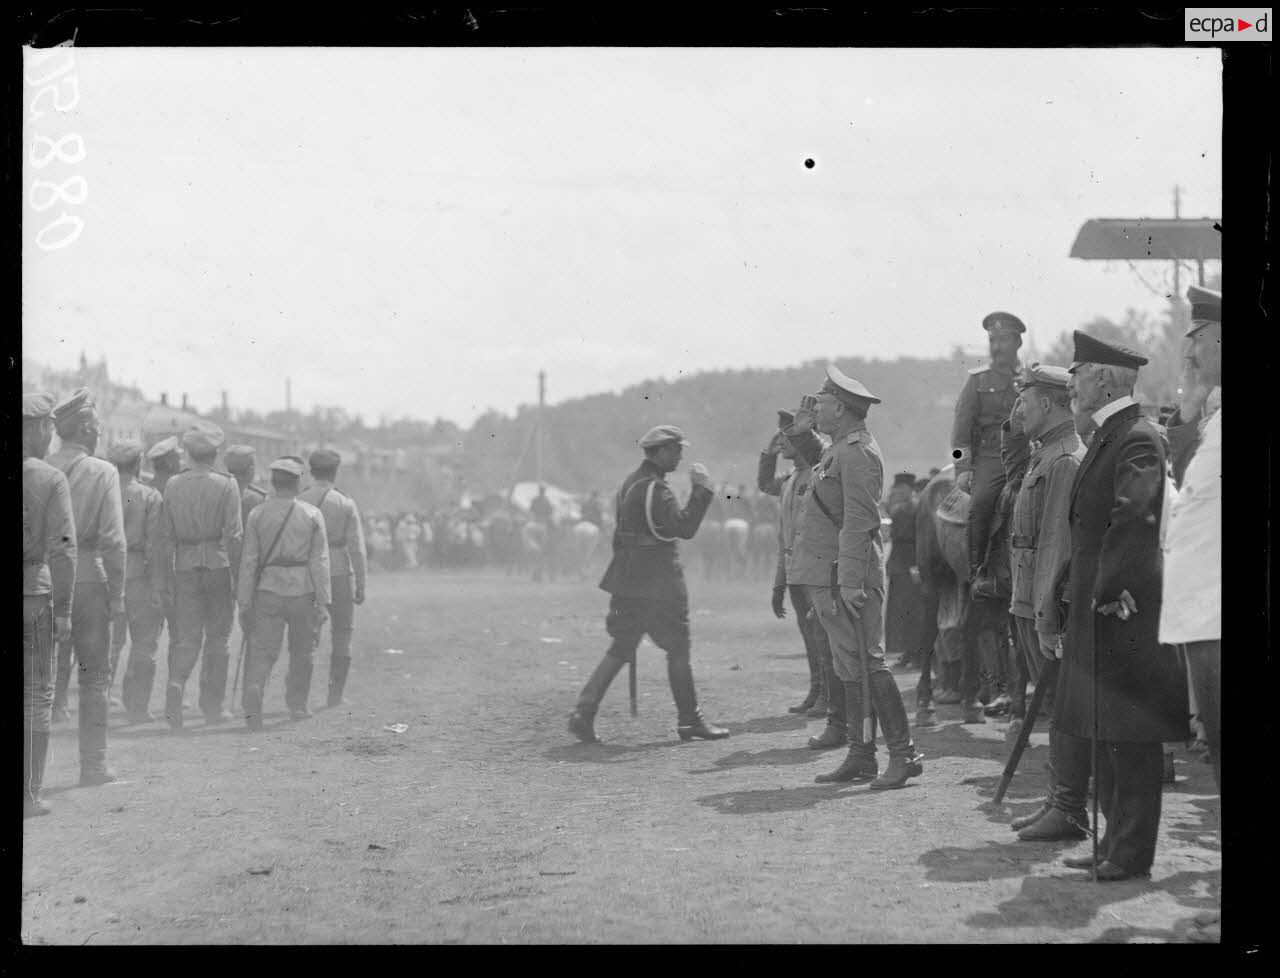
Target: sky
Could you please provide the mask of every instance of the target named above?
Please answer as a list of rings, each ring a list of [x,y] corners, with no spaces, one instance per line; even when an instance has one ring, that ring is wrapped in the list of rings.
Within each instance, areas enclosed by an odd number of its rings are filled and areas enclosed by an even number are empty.
[[[294,406],[341,405],[372,423],[384,417],[447,418],[466,426],[487,409],[508,413],[537,399],[536,372],[546,370],[549,403],[703,370],[781,366],[837,357],[947,356],[956,345],[982,349],[981,317],[997,308],[1020,315],[1038,347],[1095,317],[1164,309],[1168,265],[1085,262],[1066,257],[1081,223],[1092,217],[1172,217],[1174,185],[1181,187],[1182,217],[1221,216],[1221,57],[1216,49],[909,50],[847,49],[132,49],[71,49],[53,96],[26,86],[23,355],[53,368],[106,357],[113,378],[210,409],[227,390],[233,408],[282,409],[289,377]],[[55,251],[38,248],[35,237],[60,211],[84,220],[79,237]],[[73,179],[60,203],[32,181]],[[35,80],[64,62],[27,67]],[[63,156],[38,167],[58,139]]]

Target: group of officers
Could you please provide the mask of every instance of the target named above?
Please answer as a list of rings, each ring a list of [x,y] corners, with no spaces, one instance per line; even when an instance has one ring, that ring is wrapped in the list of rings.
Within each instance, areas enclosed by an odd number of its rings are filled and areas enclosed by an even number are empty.
[[[1031,683],[1043,687],[1050,728],[1051,791],[1039,810],[1013,824],[1027,842],[1084,839],[1091,831],[1085,811],[1090,779],[1106,825],[1094,855],[1067,857],[1068,866],[1092,869],[1102,883],[1150,876],[1162,807],[1163,743],[1188,740],[1193,695],[1220,789],[1221,453],[1221,294],[1192,286],[1181,406],[1163,425],[1147,418],[1134,396],[1139,370],[1149,361],[1138,351],[1076,331],[1073,364],[1018,364],[1024,323],[1003,311],[985,317],[992,362],[971,372],[957,406],[952,463],[937,473],[968,495],[969,609],[1009,617],[1009,633]],[[773,593],[773,613],[783,618],[788,596],[822,685],[827,727],[808,743],[814,750],[848,746],[844,762],[817,782],[867,783],[871,789],[898,789],[924,772],[901,695],[884,658],[886,564],[879,505],[884,485],[884,460],[866,419],[879,398],[832,365],[820,390],[779,415],[778,431],[761,461],[761,486],[781,500],[780,557]],[[681,739],[719,739],[730,732],[702,719],[691,673],[688,595],[676,542],[693,538],[713,497],[705,469],[693,465],[691,496],[682,508],[667,482],[688,443],[679,428],[661,425],[639,439],[646,458],[618,489],[612,562],[599,586],[611,595],[606,627],[612,641],[569,716],[569,731],[584,742],[597,742],[594,720],[603,696],[646,634],[666,653]],[[882,772],[876,761],[876,725],[883,731],[890,761]],[[773,479],[778,453],[795,467]],[[1216,939],[1216,920],[1206,919],[1198,934]],[[991,581],[1007,579],[1007,595]]]
[[[366,557],[361,516],[355,501],[334,487],[341,456],[329,449],[275,459],[269,466],[270,489],[257,485],[255,450],[243,444],[224,447],[225,435],[217,425],[200,420],[180,437],[168,437],[147,448],[135,441],[112,444],[105,459],[96,457],[102,422],[89,389],[81,388],[59,402],[46,391],[23,394],[24,818],[51,811],[41,796],[52,721],[67,718],[66,701],[73,655],[78,668],[80,785],[88,787],[117,780],[107,763],[108,713],[119,658],[127,638],[130,648],[120,700],[130,724],[154,721],[150,711],[160,633],[170,629],[163,719],[175,733],[184,729],[184,692],[199,660],[199,709],[210,726],[235,719],[226,708],[230,639],[238,606],[242,641],[233,687],[243,667],[243,714],[249,730],[263,730],[263,695],[287,634],[289,655],[285,700],[292,720],[308,719],[314,654],[324,622],[332,622],[328,707],[341,704],[351,661],[354,610],[365,598]],[[140,477],[144,455],[155,471],[149,484]],[[55,430],[61,447],[48,454]],[[302,490],[302,478],[309,467],[312,482]],[[227,472],[215,469],[220,455]]]

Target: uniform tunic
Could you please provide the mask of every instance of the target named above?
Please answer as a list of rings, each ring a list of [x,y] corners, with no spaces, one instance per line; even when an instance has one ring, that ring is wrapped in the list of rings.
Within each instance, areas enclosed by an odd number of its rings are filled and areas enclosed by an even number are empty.
[[[138,713],[145,712],[151,693],[159,635],[164,621],[162,608],[155,602],[154,594],[163,594],[166,587],[166,577],[161,559],[160,529],[163,505],[161,493],[130,476],[121,488],[125,534],[128,547],[126,578],[126,609],[131,652],[123,683],[123,701],[126,708]],[[118,635],[114,641],[116,653],[123,647],[124,635]]]
[[[23,522],[23,576],[24,724],[27,731],[45,733],[49,732],[54,688],[54,653],[52,619],[71,617],[76,559],[76,536],[69,489],[66,479],[59,470],[34,457],[23,459],[22,478]]]
[[[993,363],[988,366],[972,369],[956,405],[952,442],[957,474],[969,470],[973,472],[967,536],[970,570],[976,570],[985,560],[990,529],[1000,493],[1005,483],[1005,472],[1000,456],[1002,423],[1008,419],[1017,397],[1015,379],[1020,369],[1016,362],[1011,369]]]
[[[331,632],[335,657],[349,657],[354,621],[354,594],[364,592],[367,572],[365,543],[360,513],[354,500],[336,490],[331,482],[317,482],[299,495],[298,499],[316,506],[324,517],[329,549],[331,584]]]

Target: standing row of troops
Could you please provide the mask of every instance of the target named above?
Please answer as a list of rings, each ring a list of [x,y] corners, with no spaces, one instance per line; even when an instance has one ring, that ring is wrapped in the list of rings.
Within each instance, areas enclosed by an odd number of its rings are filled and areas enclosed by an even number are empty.
[[[80,785],[95,786],[117,780],[107,763],[108,712],[118,661],[127,636],[131,647],[120,698],[130,723],[149,723],[160,631],[169,626],[169,646],[163,717],[174,732],[184,729],[184,689],[199,659],[199,707],[209,725],[233,720],[225,705],[230,657],[228,648],[238,604],[242,639],[235,680],[244,664],[244,719],[250,730],[263,730],[263,695],[288,630],[286,704],[293,720],[307,719],[314,655],[323,622],[332,620],[328,706],[341,704],[350,665],[355,606],[365,601],[366,555],[361,517],[355,502],[334,487],[341,457],[325,448],[308,458],[312,485],[300,489],[307,463],[295,455],[270,463],[270,490],[254,484],[255,452],[249,445],[227,446],[220,427],[202,420],[181,436],[165,438],[144,452],[156,472],[150,485],[140,479],[144,446],[130,441],[111,446],[108,459],[95,457],[102,424],[91,393],[83,387],[59,402],[45,392],[23,394],[24,818],[50,812],[41,794],[53,718],[65,718],[72,654],[78,666]],[[62,445],[48,454],[55,430]],[[214,469],[221,453],[227,473]],[[191,464],[182,467],[182,448]]]
[[[973,371],[958,404],[953,456],[958,488],[970,494],[968,537],[974,616],[992,613],[993,577],[1008,579],[1008,597],[995,610],[1011,617],[1011,633],[1029,679],[1052,692],[1050,743],[1051,791],[1039,811],[1014,823],[1025,841],[1084,839],[1089,831],[1085,808],[1090,776],[1107,826],[1096,856],[1067,857],[1068,866],[1094,868],[1099,882],[1148,876],[1154,859],[1161,808],[1163,743],[1189,739],[1189,676],[1220,788],[1220,636],[1221,295],[1193,286],[1183,383],[1203,396],[1188,401],[1165,429],[1148,420],[1133,395],[1144,355],[1076,330],[1072,365],[1018,364],[1023,323],[1006,312],[985,317],[993,363]],[[867,783],[871,789],[898,789],[924,772],[900,692],[884,659],[885,558],[879,507],[884,481],[883,456],[867,425],[868,410],[881,400],[833,366],[825,384],[793,411],[779,411],[779,430],[761,462],[761,486],[781,496],[780,558],[773,596],[773,611],[781,618],[788,593],[824,693],[828,724],[812,748],[849,747],[845,760],[817,782]],[[599,586],[612,595],[605,626],[613,642],[581,692],[568,727],[582,742],[598,742],[594,719],[611,681],[633,658],[644,634],[666,652],[680,738],[719,739],[730,732],[705,721],[697,707],[691,670],[688,595],[676,541],[693,538],[713,496],[706,471],[695,464],[689,501],[682,508],[666,481],[688,444],[679,428],[666,424],[639,439],[646,458],[618,490],[612,563]],[[961,682],[967,717],[977,709],[978,668],[967,655]],[[890,761],[883,773],[876,762],[876,725],[883,731]],[[795,464],[787,476],[773,479],[778,453]]]

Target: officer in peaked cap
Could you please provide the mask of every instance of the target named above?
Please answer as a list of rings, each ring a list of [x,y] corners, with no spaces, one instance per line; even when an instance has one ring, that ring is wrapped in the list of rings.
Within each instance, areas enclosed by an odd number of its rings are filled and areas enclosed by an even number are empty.
[[[1010,415],[1016,396],[1015,381],[1021,368],[1017,356],[1026,328],[1021,320],[1010,313],[997,311],[985,316],[981,324],[988,334],[990,362],[971,370],[956,404],[952,440],[958,486],[970,493],[968,537],[971,576],[986,559],[986,545],[995,505],[1005,480],[1000,454],[1000,426]]]
[[[1221,324],[1221,292],[1196,285],[1188,287],[1187,299],[1191,307],[1190,313],[1191,325],[1185,335],[1190,337],[1209,324]]]
[[[1073,361],[1068,370],[1070,374],[1075,374],[1080,366],[1088,363],[1119,366],[1129,369],[1136,370],[1148,363],[1148,358],[1124,345],[1119,343],[1105,341],[1091,336],[1080,330],[1074,330],[1073,334],[1074,348]]]
[[[40,797],[47,762],[54,692],[55,644],[71,641],[71,619],[76,567],[76,536],[69,488],[64,474],[43,460],[51,443],[54,396],[46,392],[27,392],[22,396],[23,606],[23,737],[24,818],[48,814],[50,808]]]
[[[297,456],[283,456],[270,464],[273,495],[250,513],[239,576],[237,596],[242,628],[249,637],[242,702],[247,726],[254,731],[262,730],[263,695],[287,632],[289,656],[285,698],[292,720],[309,719],[308,701],[317,636],[331,602],[329,549],[324,517],[313,505],[296,497],[305,465]]]
[[[678,711],[678,734],[682,740],[727,738],[729,731],[705,720],[698,706],[691,667],[688,593],[677,551],[677,540],[693,538],[714,496],[708,473],[699,463],[691,469],[692,492],[683,510],[665,479],[676,468],[688,443],[680,427],[662,424],[647,431],[637,442],[646,455],[640,466],[624,480],[615,501],[616,527],[613,538],[613,558],[599,586],[612,595],[605,628],[613,641],[582,691],[568,724],[570,732],[584,742],[596,742],[593,719],[610,684],[625,663],[633,662],[640,641],[646,634],[667,653],[668,677]]]
[[[873,789],[901,788],[908,778],[922,775],[921,756],[915,750],[903,701],[884,659],[885,556],[881,536],[880,500],[883,493],[884,469],[881,450],[866,425],[867,410],[880,399],[832,365],[821,389],[800,407],[791,431],[816,429],[833,438],[814,471],[812,485],[799,512],[794,548],[796,553],[794,578],[806,587],[830,642],[835,671],[843,687],[846,729],[850,745],[848,756],[836,770],[817,779],[821,782],[869,782]],[[880,719],[891,761],[882,775],[877,769],[873,721],[868,738],[864,720]]]
[[[100,785],[116,779],[106,765],[110,672],[110,629],[125,627],[125,577],[127,548],[124,533],[118,471],[108,461],[95,455],[100,439],[100,421],[90,392],[82,387],[57,405],[52,414],[62,445],[49,459],[49,463],[63,472],[69,485],[77,535],[77,559],[75,593],[72,606],[72,643],[79,668],[79,726],[81,785]],[[58,670],[69,684],[70,652],[60,650]]]
[[[338,452],[326,447],[312,451],[308,461],[314,483],[297,498],[315,506],[324,518],[329,546],[331,649],[327,706],[331,708],[341,704],[351,662],[351,650],[356,606],[364,603],[367,574],[366,555],[362,516],[354,499],[336,488],[335,483],[342,459]]]
[[[183,692],[198,659],[202,659],[200,678],[200,707],[208,723],[217,724],[233,718],[224,707],[229,656],[228,644],[234,618],[234,573],[230,557],[239,550],[242,537],[241,497],[235,479],[212,468],[225,438],[220,426],[200,420],[184,433],[181,440],[191,460],[191,469],[170,479],[163,490],[166,518],[161,521],[162,565],[173,568],[175,597],[176,639],[170,645],[169,680],[166,689],[166,719],[175,733],[183,728]]]

